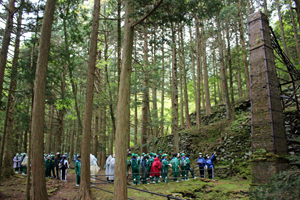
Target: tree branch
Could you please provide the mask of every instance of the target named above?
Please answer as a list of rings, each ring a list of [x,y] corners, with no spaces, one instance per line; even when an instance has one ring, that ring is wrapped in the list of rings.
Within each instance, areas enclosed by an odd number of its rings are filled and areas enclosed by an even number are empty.
[[[142,22],[152,14],[160,5],[163,1],[164,0],[160,0],[156,6],[147,14],[135,23],[132,25],[131,24],[131,28],[135,28],[134,27]]]

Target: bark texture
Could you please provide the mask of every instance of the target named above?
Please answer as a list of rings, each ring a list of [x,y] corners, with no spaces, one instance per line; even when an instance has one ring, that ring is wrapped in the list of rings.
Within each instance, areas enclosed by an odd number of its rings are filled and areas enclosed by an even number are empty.
[[[126,152],[128,132],[130,130],[127,130],[129,121],[128,116],[128,112],[130,112],[130,108],[129,97],[130,93],[131,71],[132,60],[133,44],[133,40],[134,30],[131,26],[133,22],[132,14],[133,12],[133,5],[131,1],[127,0],[125,2],[125,18],[124,37],[123,52],[122,67],[120,77],[120,83],[118,97],[117,113],[116,130],[116,138],[115,142],[116,146],[115,149],[116,153],[115,166],[114,196],[115,200],[127,200],[127,189],[126,166]]]
[[[87,76],[86,93],[86,98],[84,116],[83,130],[81,146],[81,164],[82,162],[81,169],[80,184],[79,193],[76,199],[93,199],[92,194],[90,188],[90,149],[91,129],[93,106],[94,81],[95,68],[96,64],[97,52],[97,43],[99,24],[100,0],[94,0],[94,7],[92,24],[91,37],[90,47],[89,54],[89,59]]]
[[[44,146],[44,133],[43,131],[44,127],[45,105],[45,99],[46,79],[47,71],[48,59],[50,48],[50,41],[56,0],[47,0],[46,6],[42,24],[38,57],[36,69],[35,81],[34,90],[34,100],[32,116],[32,140],[34,141],[32,144],[32,181],[32,186],[33,190],[32,199],[37,200],[44,199],[48,199],[46,188],[45,173],[45,167],[43,154]]]

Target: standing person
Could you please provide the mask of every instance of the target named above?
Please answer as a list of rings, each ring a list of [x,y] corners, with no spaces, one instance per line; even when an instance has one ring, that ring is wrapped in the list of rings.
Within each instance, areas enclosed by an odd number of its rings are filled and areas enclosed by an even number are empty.
[[[54,175],[51,177],[56,178],[55,172],[54,167],[55,169],[55,164],[54,160],[55,162],[54,155],[51,155],[51,159],[49,160],[51,160],[50,169],[51,171],[50,172],[50,176],[52,171],[52,175]]]
[[[163,156],[162,151],[159,151],[157,158],[158,157],[161,163],[162,161],[163,158],[162,157],[162,154]]]
[[[110,161],[109,164],[109,170],[110,176],[109,177],[109,181],[114,182],[114,175],[115,161],[115,154],[113,154],[113,156]]]
[[[76,186],[79,186],[80,185],[80,181],[81,167],[81,158],[80,154],[77,158],[76,163],[75,161],[75,166],[76,180]]]
[[[174,153],[173,156],[173,158],[170,163],[172,167],[173,173],[173,181],[178,182],[178,178],[177,178],[179,174],[179,162],[177,157],[177,153]]]
[[[67,170],[69,167],[68,160],[67,162],[67,157],[64,155],[63,155],[61,160],[60,162],[61,176],[61,180],[63,181],[67,181]]]
[[[187,180],[186,173],[186,168],[187,162],[185,156],[185,154],[183,153],[180,155],[182,156],[180,160],[180,164],[181,172],[182,179],[181,179],[182,181]]]
[[[50,156],[47,156],[45,160],[45,176],[46,178],[50,178],[51,176],[51,160]]]
[[[28,157],[24,152],[25,156],[21,164],[22,171],[22,175],[26,175],[27,173],[27,169]]]
[[[197,163],[199,167],[200,174],[200,178],[205,178],[205,173],[204,168],[206,164],[206,162],[203,156],[202,155],[201,151],[199,154],[199,158],[197,159]]]
[[[149,176],[151,180],[150,180],[152,183],[152,176],[150,176],[150,173],[153,162],[154,162],[153,153],[151,153],[150,152],[149,157],[147,164],[147,177],[149,180]]]
[[[59,176],[59,172],[58,174],[59,170],[59,164],[61,159],[60,154],[58,151],[56,154],[56,157],[54,161],[55,166],[56,170],[56,178],[59,179],[60,179]]]
[[[19,163],[18,165],[19,161],[19,155],[17,152],[16,155],[13,159],[13,168],[15,169],[15,173],[18,173],[19,169]]]
[[[214,168],[213,161],[216,155],[216,153],[215,151],[211,157],[208,156],[210,155],[206,155],[207,158],[206,163],[207,168],[209,177],[209,179],[212,179],[213,181],[214,174],[213,172]]]
[[[106,174],[107,181],[109,181],[110,172],[109,171],[109,167],[110,161],[112,158],[112,157],[110,154],[109,156],[106,160],[105,167],[104,165],[105,170],[105,174]]]
[[[186,163],[187,161],[186,167],[186,171],[187,169],[186,174],[187,180],[189,180],[188,177],[189,171],[191,174],[193,179],[194,178],[195,179],[196,178],[194,174],[194,170],[191,168],[190,163],[190,159],[189,161],[190,154],[188,153],[186,157]]]
[[[139,180],[140,182],[139,175],[139,163],[137,157],[137,155],[133,153],[132,155],[132,159],[130,160],[131,164],[131,166],[133,177],[133,184],[135,185],[139,185]]]
[[[143,152],[143,156],[140,166],[141,180],[143,184],[147,184],[146,176],[147,164],[147,157]]]
[[[156,157],[155,156],[154,161],[151,168],[151,175],[149,176],[153,177],[154,180],[155,178],[155,184],[159,183],[158,182],[158,180],[161,175],[161,164],[160,160]]]
[[[169,182],[168,179],[168,168],[169,166],[172,167],[171,163],[170,165],[169,162],[167,160],[167,154],[163,154],[162,157],[162,164],[161,162],[162,166],[161,168],[162,170],[162,178],[164,183],[168,183]]]
[[[72,161],[75,162],[77,161],[77,156],[75,152],[72,158]]]

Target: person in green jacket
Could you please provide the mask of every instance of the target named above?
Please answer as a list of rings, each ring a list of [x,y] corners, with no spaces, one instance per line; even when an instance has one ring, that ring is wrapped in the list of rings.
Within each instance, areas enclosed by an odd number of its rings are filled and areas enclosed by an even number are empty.
[[[149,180],[150,175],[151,167],[154,161],[153,153],[150,153],[149,156],[149,158],[147,162],[147,177]],[[152,181],[152,178],[151,179]]]
[[[191,167],[189,158],[190,156],[189,152],[186,157],[186,163],[187,161],[186,170],[187,170],[186,173],[187,180],[189,180],[188,177],[189,171],[191,174],[193,179],[194,177],[194,179],[197,177],[195,177],[193,169]]]
[[[167,154],[163,154],[162,157],[162,168],[161,175],[164,183],[168,183],[169,182],[168,177],[168,170],[169,166],[171,166],[167,160]]]
[[[180,163],[181,173],[182,179],[180,180],[187,180],[187,172],[186,174],[187,170],[186,172],[187,168],[186,170],[187,162],[185,156],[185,154],[183,153],[180,155],[182,156],[179,163]]]
[[[45,177],[47,178],[51,178],[51,157],[49,156],[47,156],[45,162]]]
[[[55,172],[54,167],[55,169],[54,156],[55,155],[51,155],[51,157],[50,162],[51,160],[50,167],[50,176],[52,171],[53,178],[56,178]]]
[[[178,178],[177,178],[179,174],[180,169],[179,168],[179,162],[177,157],[177,153],[174,153],[173,156],[172,160],[170,162],[173,172],[173,181],[178,182]]]
[[[80,181],[81,167],[81,158],[80,154],[77,158],[76,163],[75,161],[75,166],[76,180],[76,186],[79,186],[80,185]]]
[[[140,182],[139,175],[139,164],[137,158],[137,154],[134,154],[133,152],[131,162],[131,166],[133,177],[133,184],[135,185],[139,185],[139,180]]]

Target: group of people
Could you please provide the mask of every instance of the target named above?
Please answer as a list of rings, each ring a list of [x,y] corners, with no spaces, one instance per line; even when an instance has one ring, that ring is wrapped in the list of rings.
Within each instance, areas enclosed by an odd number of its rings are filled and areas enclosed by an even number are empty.
[[[20,153],[22,154],[16,153],[16,155],[13,159],[13,166],[15,173],[22,173],[23,175],[27,174],[27,158],[28,158],[26,154],[27,153]]]
[[[67,153],[66,153],[63,155],[62,155],[58,152],[57,152],[55,157],[52,153],[48,154],[44,154],[45,170],[45,177],[48,178],[55,178],[59,179],[63,181],[67,181],[67,170],[69,167],[68,157],[69,157]],[[51,175],[52,172],[52,177]]]
[[[134,153],[131,154],[129,150],[127,152],[127,177],[130,167],[132,173],[134,185],[139,185],[141,180],[141,184],[148,184],[148,182],[157,184],[162,177],[162,182],[167,183],[169,182],[168,171],[170,166],[172,170],[172,181],[178,182],[180,177],[182,181],[190,180],[188,178],[190,173],[192,178],[196,178],[194,171],[191,167],[191,163],[189,158],[191,154],[179,153],[174,153],[172,159],[168,161],[168,154],[163,154],[161,150],[158,154],[154,153],[145,154],[143,152],[141,156]],[[197,163],[199,167],[200,173],[200,178],[205,178],[205,169],[207,169],[209,178],[213,180],[213,161],[216,155],[215,151],[212,156],[206,155],[206,160],[202,155],[202,153],[199,153],[199,158],[197,159]],[[106,159],[105,170],[106,176],[108,181],[114,181],[114,175],[115,155],[111,156],[111,155]]]

